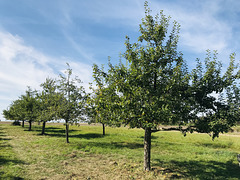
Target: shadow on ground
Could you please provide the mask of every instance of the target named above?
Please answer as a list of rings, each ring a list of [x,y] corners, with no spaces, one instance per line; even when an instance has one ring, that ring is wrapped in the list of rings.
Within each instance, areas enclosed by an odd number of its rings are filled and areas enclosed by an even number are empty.
[[[6,169],[7,169],[6,171],[4,170],[4,167],[9,167],[7,166],[12,167],[16,165],[24,164],[24,162],[20,160],[14,158],[11,153],[13,147],[10,145],[8,141],[12,139],[8,138],[5,138],[6,135],[5,134],[3,131],[5,129],[1,128],[0,129],[0,165],[1,169],[0,174],[0,179],[9,179],[18,180],[22,180],[23,178],[16,176],[13,175],[8,172],[8,171],[9,168],[5,168]]]
[[[84,149],[86,147],[96,147],[105,149],[109,149],[113,150],[114,149],[118,149],[120,150],[124,148],[133,149],[143,148],[143,144],[137,143],[132,143],[134,142],[129,143],[125,142],[113,142],[109,143],[103,142],[89,142],[86,144],[80,144],[78,145],[78,149]]]
[[[205,180],[212,179],[239,179],[240,177],[240,173],[238,164],[233,163],[232,161],[228,161],[225,163],[214,161],[196,161],[192,160],[190,161],[186,161],[182,160],[184,161],[170,161],[169,164],[171,166],[170,171],[172,172],[176,172],[182,175],[181,176],[181,177]],[[160,160],[158,160],[158,163],[154,164],[154,166],[158,166],[162,167],[163,165],[167,163]]]

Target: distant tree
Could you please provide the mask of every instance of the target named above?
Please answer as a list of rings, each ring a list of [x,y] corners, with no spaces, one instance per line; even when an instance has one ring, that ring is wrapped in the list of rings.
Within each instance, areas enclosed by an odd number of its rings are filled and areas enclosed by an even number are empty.
[[[102,124],[103,131],[103,135],[105,135],[105,128],[107,125],[110,126],[119,126],[121,125],[116,118],[116,114],[112,113],[115,112],[110,109],[114,107],[112,107],[111,104],[112,101],[116,101],[116,97],[117,99],[120,98],[116,95],[115,88],[110,88],[112,87],[107,85],[106,82],[107,75],[103,70],[103,66],[101,70],[99,68],[96,64],[94,64],[93,69],[93,76],[96,84],[96,88],[95,89],[92,85],[91,88],[93,92],[91,98],[89,95],[88,102],[88,117],[90,118],[89,122],[100,123]]]
[[[22,112],[22,108],[23,104],[21,99],[19,99],[14,101],[13,101],[7,110],[3,110],[3,114],[5,119],[17,121],[20,121],[21,119],[22,123],[22,127],[24,127],[24,114]]]
[[[197,59],[197,67],[192,70],[191,87],[191,101],[192,99],[191,108],[191,114],[190,112],[191,119],[193,119],[192,128],[198,132],[203,132],[211,134],[213,138],[218,137],[220,133],[227,132],[237,121],[237,115],[239,110],[236,106],[239,101],[238,92],[234,85],[239,77],[238,65],[235,65],[235,55],[234,53],[230,55],[230,63],[225,73],[223,75],[222,69],[222,65],[217,59],[217,53],[216,51],[212,54],[208,49],[204,65]]]
[[[60,105],[61,102],[59,101],[62,99],[61,94],[57,92],[57,85],[55,80],[50,78],[47,78],[45,82],[40,85],[43,89],[43,90],[38,93],[39,106],[38,117],[38,121],[42,122],[42,130],[41,134],[44,135],[45,133],[45,127],[47,122],[49,121],[56,120],[58,115],[58,109]]]
[[[27,120],[29,123],[29,131],[33,130],[32,129],[32,123],[37,120],[39,107],[39,102],[36,97],[37,92],[29,87],[28,88],[25,93],[25,94],[21,96],[22,104],[23,102],[22,111],[23,115],[26,121]]]
[[[234,82],[234,84],[232,86],[228,87],[227,91],[226,92],[227,99],[224,101],[231,107],[231,111],[228,112],[232,114],[232,116],[233,114],[235,118],[237,123],[239,124],[240,120],[240,110],[239,112],[240,108],[240,89],[239,82]]]
[[[87,95],[82,85],[79,84],[81,84],[81,80],[76,77],[75,78],[71,78],[72,74],[72,68],[71,70],[69,64],[67,64],[68,66],[67,70],[65,71],[65,75],[60,75],[59,83],[58,88],[59,91],[62,95],[61,104],[59,105],[58,112],[58,118],[61,119],[65,120],[66,134],[66,142],[69,143],[69,124],[77,123],[78,122],[85,119],[85,102],[86,104]]]
[[[39,106],[39,104],[36,98],[36,91],[33,91],[29,86],[28,88],[25,93],[25,94],[20,96],[19,99],[15,100],[10,106],[8,110],[4,110],[3,113],[6,119],[15,120],[20,120],[22,121],[22,125],[24,128],[24,121],[28,121],[29,123],[29,131],[30,131],[32,126],[32,122],[36,120],[37,118],[37,113]]]

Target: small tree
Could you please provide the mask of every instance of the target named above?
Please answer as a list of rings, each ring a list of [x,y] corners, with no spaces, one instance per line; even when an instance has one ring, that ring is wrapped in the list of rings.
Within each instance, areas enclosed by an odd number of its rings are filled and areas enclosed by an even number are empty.
[[[234,85],[239,77],[239,71],[235,72],[239,67],[235,64],[235,55],[234,53],[230,55],[230,63],[228,67],[226,72],[222,75],[222,65],[217,59],[217,53],[216,51],[212,54],[208,49],[204,65],[197,59],[197,67],[192,70],[191,93],[189,97],[191,100],[191,108],[190,119],[192,119],[191,124],[193,129],[198,132],[202,132],[212,134],[212,138],[218,137],[220,133],[228,132],[231,127],[235,125],[235,124],[238,119],[236,115],[239,114],[236,105],[239,100],[238,96],[238,92]],[[236,103],[235,105],[232,103]]]
[[[18,121],[22,120],[22,127],[24,127],[24,120],[25,118],[23,112],[23,101],[20,99],[13,101],[7,110],[3,110],[3,114],[5,119],[11,120]]]
[[[112,87],[107,84],[106,77],[107,79],[107,74],[103,72],[103,68],[102,66],[101,71],[96,64],[94,64],[93,69],[93,76],[97,87],[95,88],[94,89],[91,85],[92,92],[93,90],[92,97],[89,96],[88,101],[88,116],[90,119],[90,123],[94,122],[99,123],[101,123],[103,128],[103,135],[105,135],[105,129],[106,125],[111,126],[121,126],[120,122],[116,119],[116,114],[110,109],[112,108],[111,103],[112,101],[116,102],[115,101],[120,98],[116,95],[115,88],[110,88]]]
[[[85,108],[85,102],[87,98],[87,96],[83,87],[84,86],[80,86],[81,80],[76,77],[73,79],[71,78],[72,74],[72,68],[71,70],[69,64],[67,64],[69,68],[65,71],[65,75],[60,75],[60,78],[58,87],[59,91],[62,95],[61,104],[59,105],[58,112],[58,117],[59,119],[63,119],[65,120],[66,134],[66,142],[69,143],[69,124],[76,123],[80,121],[85,119],[84,114],[85,116],[85,111],[84,106]]]
[[[53,79],[47,78],[45,82],[40,85],[43,89],[40,93],[38,93],[39,104],[38,121],[41,121],[42,123],[42,130],[41,134],[43,135],[45,134],[45,130],[46,122],[51,121],[56,119],[58,114],[57,114],[60,103],[61,98],[62,100],[61,94],[56,91],[57,90],[57,86],[55,80]]]
[[[29,123],[29,131],[31,131],[32,127],[32,122],[36,121],[38,116],[39,104],[39,102],[36,97],[36,91],[33,91],[29,86],[27,90],[26,89],[26,94],[21,96],[22,101],[23,105],[23,109],[22,107],[23,113],[26,121],[27,119]]]

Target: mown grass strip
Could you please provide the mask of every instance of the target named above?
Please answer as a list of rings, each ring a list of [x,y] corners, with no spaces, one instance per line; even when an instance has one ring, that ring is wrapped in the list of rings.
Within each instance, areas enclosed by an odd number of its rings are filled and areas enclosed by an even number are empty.
[[[152,148],[152,163],[154,171],[150,172],[144,172],[142,167],[143,161],[143,139],[144,131],[140,129],[116,128],[107,127],[107,136],[102,136],[101,126],[71,126],[70,135],[70,144],[65,143],[64,127],[61,125],[48,125],[46,131],[47,134],[43,136],[39,135],[42,128],[36,124],[31,132],[19,127],[2,124],[0,126],[2,134],[1,139],[1,157],[5,159],[1,165],[1,177],[17,177],[27,179],[85,179],[89,178],[94,179],[124,179],[160,179],[164,178],[201,179],[239,179],[240,175],[236,154],[240,151],[240,136],[224,135],[214,141],[206,134],[189,134],[184,138],[180,132],[161,132],[153,133]]]

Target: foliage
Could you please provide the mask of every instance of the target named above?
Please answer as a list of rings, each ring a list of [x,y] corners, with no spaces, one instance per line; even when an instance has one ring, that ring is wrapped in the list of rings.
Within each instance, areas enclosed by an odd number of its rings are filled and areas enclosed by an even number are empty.
[[[140,35],[137,43],[130,44],[130,38],[126,36],[126,52],[123,54],[127,62],[125,66],[120,60],[119,65],[108,65],[110,66],[106,80],[107,80],[108,88],[114,89],[120,100],[110,102],[112,112],[110,113],[117,114],[125,125],[128,125],[132,128],[141,128],[145,129],[145,152],[144,167],[146,170],[150,170],[151,129],[156,128],[160,124],[172,124],[178,122],[187,121],[187,119],[183,118],[188,111],[184,111],[185,107],[184,108],[185,91],[188,89],[189,75],[181,54],[177,51],[178,35],[180,26],[177,22],[173,21],[172,29],[170,33],[168,31],[170,21],[170,17],[166,17],[162,11],[154,18],[150,14],[151,12],[146,1],[145,6],[145,18],[142,19],[142,24],[140,24]],[[118,104],[117,108],[113,108]]]
[[[61,94],[57,92],[57,88],[56,81],[53,79],[47,78],[45,82],[40,85],[43,89],[42,91],[38,93],[37,99],[39,100],[39,104],[38,121],[44,122],[43,123],[42,135],[43,133],[44,135],[45,126],[46,122],[54,120],[56,120],[58,116],[58,110],[60,103],[61,98],[62,100]]]
[[[31,124],[34,121],[36,121],[38,116],[39,102],[36,98],[36,91],[33,91],[29,86],[24,95],[21,95],[19,99],[14,101],[13,102],[10,106],[8,110],[4,110],[3,113],[3,114],[6,119],[13,120],[18,120],[27,121]],[[31,126],[29,126],[29,130],[31,130]]]
[[[165,16],[162,11],[157,15],[155,20],[150,14],[150,10],[146,7],[146,15],[140,27],[141,36],[139,38],[138,43],[131,44],[129,38],[126,39],[126,51],[124,55],[127,61],[126,65],[120,62],[120,64],[116,66],[110,66],[108,82],[113,86],[116,87],[116,91],[120,94],[122,99],[121,103],[123,114],[123,123],[128,124],[132,127],[146,128],[147,127],[154,128],[159,124],[166,124],[175,123],[177,118],[171,118],[183,115],[175,109],[176,101],[180,104],[182,95],[188,86],[188,82],[189,78],[187,72],[181,53],[177,53],[177,47],[179,26],[175,21],[170,34],[167,38],[169,22],[170,19]]]
[[[154,19],[146,1],[145,6],[145,17],[140,25],[140,35],[137,43],[130,43],[130,38],[126,36],[126,51],[123,56],[126,60],[126,65],[120,61],[118,65],[109,64],[109,69],[107,75],[98,68],[94,73],[95,79],[101,80],[101,78],[106,80],[106,89],[111,89],[119,98],[108,100],[109,96],[102,96],[103,91],[100,87],[100,94],[105,100],[99,99],[103,102],[107,102],[109,107],[106,109],[120,118],[122,123],[128,125],[132,128],[141,128],[145,129],[145,135],[144,146],[145,152],[144,159],[144,168],[150,171],[150,161],[151,133],[154,129],[158,129],[159,125],[176,125],[180,127],[175,129],[182,131],[185,136],[187,131],[191,132],[195,131],[203,133],[211,133],[213,138],[218,137],[219,133],[227,132],[236,123],[236,109],[234,110],[221,98],[216,98],[213,94],[221,94],[224,98],[224,94],[239,76],[239,72],[235,72],[238,67],[235,63],[235,57],[233,53],[230,57],[230,64],[223,76],[221,63],[217,61],[217,54],[215,51],[212,59],[210,51],[207,51],[207,55],[204,67],[199,59],[197,59],[197,66],[190,74],[181,53],[177,51],[177,47],[179,36],[180,25],[174,20],[171,32],[167,31],[170,24],[170,17],[166,17],[161,10]],[[98,116],[105,116],[105,111],[99,111]]]
[[[113,108],[117,109],[111,105],[112,102],[116,102],[119,98],[116,93],[114,88],[108,85],[106,81],[107,75],[108,74],[104,73],[103,66],[100,71],[99,67],[95,64],[94,63],[93,70],[93,76],[96,83],[96,87],[95,89],[92,85],[91,88],[92,92],[92,96],[89,96],[88,101],[88,117],[90,118],[89,123],[95,122],[96,123],[101,123],[103,126],[103,134],[105,134],[105,125],[112,126],[117,126],[119,127],[121,125],[118,118],[112,109]]]
[[[23,111],[23,100],[22,102],[19,98],[18,100],[13,101],[7,110],[3,110],[3,114],[5,119],[12,120],[20,120],[24,119],[24,114],[22,113]]]
[[[27,90],[26,89],[26,94],[21,96],[22,101],[23,105],[23,113],[26,121],[27,120],[29,122],[30,126],[29,125],[29,130],[31,130],[31,125],[33,121],[36,121],[38,116],[39,102],[36,97],[36,91],[32,90],[29,86]]]
[[[213,56],[211,59],[211,52],[207,50],[207,56],[205,60],[205,66],[203,66],[199,60],[196,68],[192,70],[191,96],[190,97],[192,101],[191,105],[191,111],[190,115],[193,120],[193,123],[196,129],[195,130],[199,132],[212,133],[212,138],[218,137],[220,133],[228,132],[229,129],[236,123],[237,119],[238,110],[230,103],[232,94],[229,90],[237,80],[239,75],[239,71],[235,72],[239,67],[235,64],[235,56],[233,53],[230,57],[230,63],[225,73],[222,75],[222,67],[221,63],[217,59],[217,52],[213,52]]]
[[[87,95],[83,87],[84,86],[80,86],[81,80],[76,77],[75,78],[71,78],[72,74],[72,68],[71,70],[69,64],[67,64],[69,68],[65,71],[65,75],[60,75],[59,83],[58,85],[58,89],[62,96],[62,99],[59,101],[61,102],[58,109],[58,118],[61,119],[65,120],[66,132],[66,138],[67,144],[69,141],[68,133],[69,125],[70,124],[77,123],[80,121],[85,119],[84,114],[85,116],[85,102],[87,98]]]

